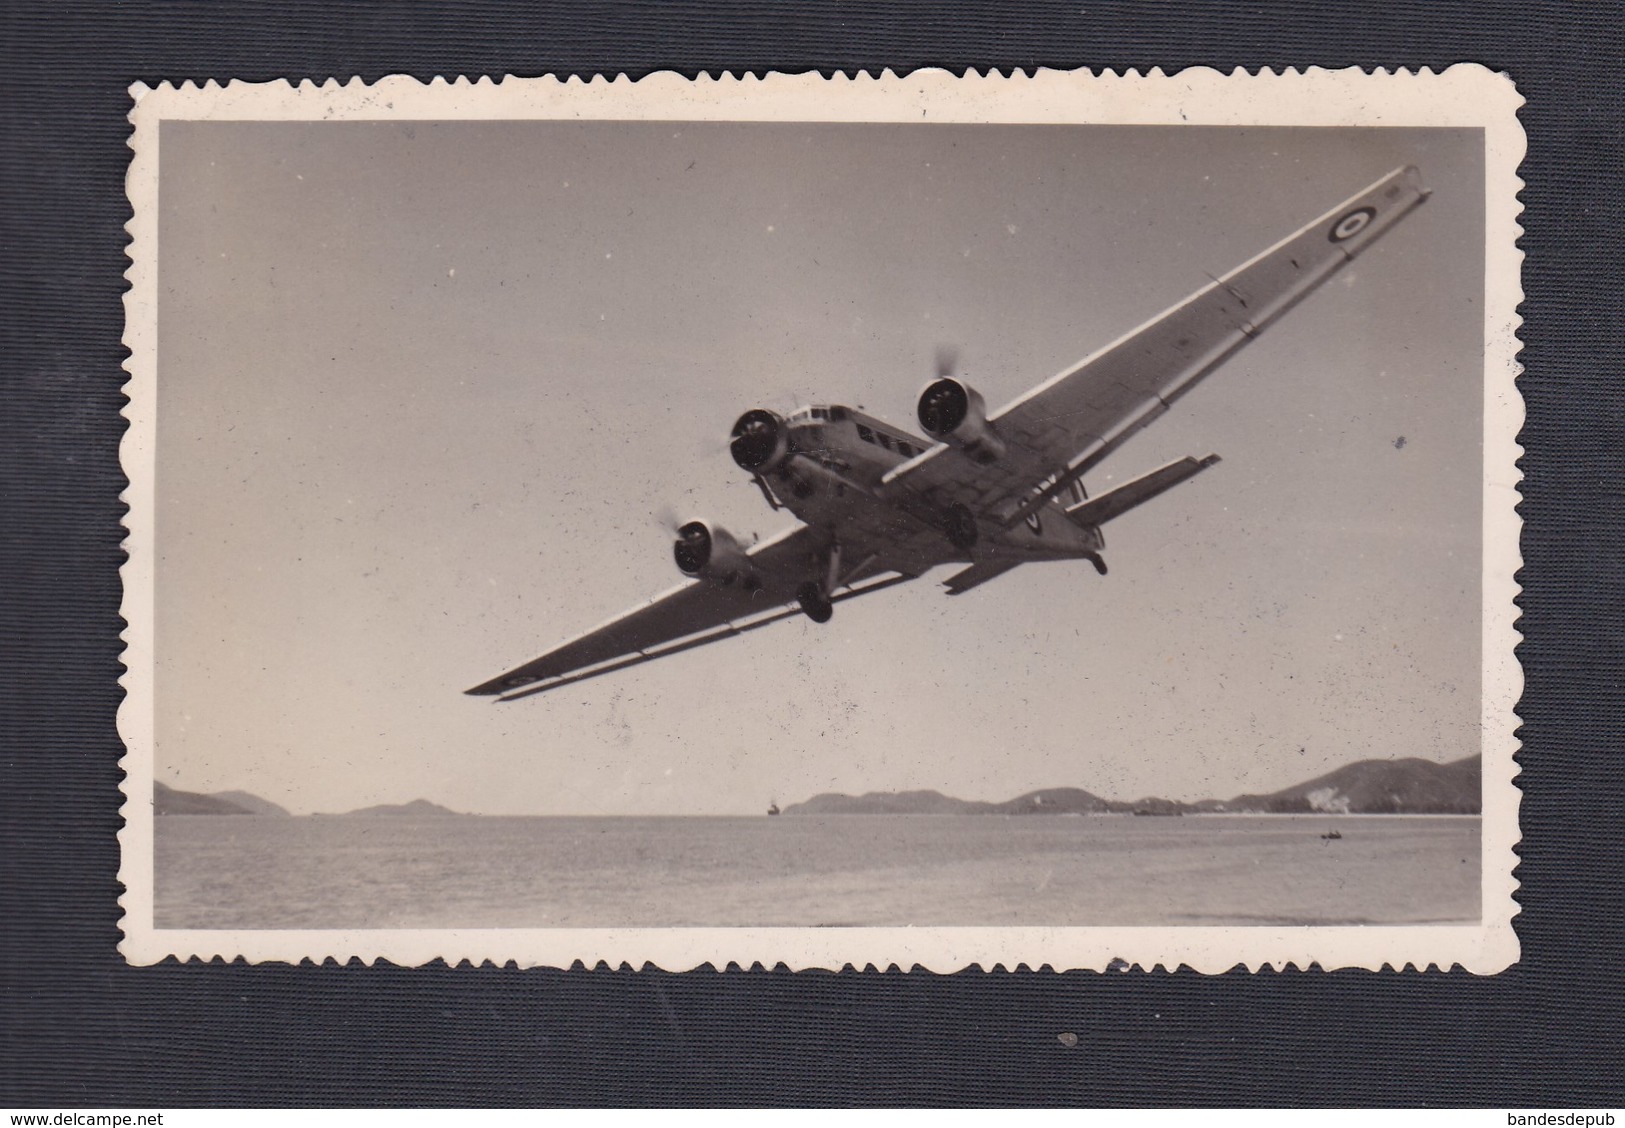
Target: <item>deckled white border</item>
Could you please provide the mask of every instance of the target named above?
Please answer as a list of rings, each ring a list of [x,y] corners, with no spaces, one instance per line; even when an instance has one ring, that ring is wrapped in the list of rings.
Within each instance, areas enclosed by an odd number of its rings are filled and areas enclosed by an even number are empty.
[[[815,74],[688,80],[666,72],[641,79],[431,81],[392,76],[377,82],[131,87],[134,157],[126,181],[131,206],[126,330],[129,426],[120,454],[128,478],[124,581],[125,697],[117,721],[126,746],[121,866],[123,955],[143,965],[171,956],[287,961],[359,958],[414,966],[439,958],[567,967],[576,961],[684,970],[709,963],[814,968],[918,966],[945,973],[969,967],[1105,968],[1114,962],[1218,972],[1235,967],[1463,967],[1478,974],[1500,971],[1518,959],[1513,900],[1520,791],[1513,785],[1516,716],[1523,675],[1514,654],[1520,522],[1515,512],[1523,405],[1516,387],[1521,263],[1517,168],[1526,146],[1515,112],[1522,102],[1509,78],[1468,63],[1437,73],[1325,71],[1225,75],[1210,69],[1120,75],[1046,71],[1009,77],[934,71],[825,79]],[[153,631],[158,132],[161,120],[482,120],[519,119],[893,121],[1113,124],[1480,127],[1485,131],[1486,250],[1484,459],[1482,920],[1479,925],[1402,927],[871,928],[264,931],[157,930],[153,926]]]

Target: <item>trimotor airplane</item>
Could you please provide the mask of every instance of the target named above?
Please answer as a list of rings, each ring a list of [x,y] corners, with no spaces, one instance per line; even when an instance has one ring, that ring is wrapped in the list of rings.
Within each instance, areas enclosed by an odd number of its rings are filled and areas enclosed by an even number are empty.
[[[1082,477],[1430,195],[1413,166],[1396,170],[1161,314],[989,415],[979,392],[954,374],[946,356],[916,402],[923,438],[844,405],[803,406],[785,416],[760,408],[742,414],[732,428],[730,452],[773,510],[786,509],[805,523],[748,548],[722,527],[699,519],[678,528],[673,557],[687,582],[468,692],[513,700],[735,636],[798,614],[824,624],[837,603],[919,577],[941,564],[965,565],[944,581],[949,595],[960,595],[1029,561],[1087,560],[1104,576],[1102,525],[1217,463],[1217,455],[1182,458],[1097,496],[1087,497]]]

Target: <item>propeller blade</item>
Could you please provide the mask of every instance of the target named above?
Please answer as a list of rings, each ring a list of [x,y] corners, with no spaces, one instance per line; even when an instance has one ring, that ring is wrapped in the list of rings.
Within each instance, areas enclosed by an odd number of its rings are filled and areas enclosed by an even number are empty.
[[[675,510],[669,503],[661,503],[652,513],[652,515],[661,528],[674,537],[677,535],[682,522]]]

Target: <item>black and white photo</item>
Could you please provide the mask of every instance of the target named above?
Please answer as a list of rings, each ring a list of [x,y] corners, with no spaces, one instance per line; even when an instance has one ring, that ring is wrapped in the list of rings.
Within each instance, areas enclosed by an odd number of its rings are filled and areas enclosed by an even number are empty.
[[[1513,959],[1515,442],[1517,95],[1486,70],[1434,75],[1218,75],[702,82],[456,84],[138,90],[132,196],[126,702],[125,954],[140,963],[174,955],[695,963],[1103,966],[1113,958],[1221,970],[1239,963],[1501,967]]]

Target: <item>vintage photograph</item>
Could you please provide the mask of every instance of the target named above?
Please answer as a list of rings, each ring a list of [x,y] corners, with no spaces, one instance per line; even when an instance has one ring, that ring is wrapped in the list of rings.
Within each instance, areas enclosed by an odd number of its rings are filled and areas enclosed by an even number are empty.
[[[1516,612],[1516,93],[1475,67],[1436,75],[1089,76],[601,82],[137,90],[131,258],[125,809],[125,955],[576,961],[904,967],[1296,964],[1503,967],[1514,959]]]

